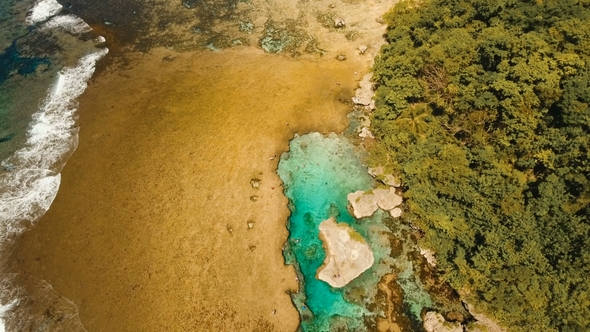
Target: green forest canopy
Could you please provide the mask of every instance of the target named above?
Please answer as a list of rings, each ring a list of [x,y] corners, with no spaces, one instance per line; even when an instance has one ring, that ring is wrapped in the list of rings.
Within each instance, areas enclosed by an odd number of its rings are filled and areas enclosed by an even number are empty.
[[[590,0],[433,0],[420,2],[402,1],[385,16],[388,24],[387,41],[374,65],[377,107],[372,119],[372,129],[378,139],[369,162],[384,165],[402,177],[407,205],[406,218],[424,232],[423,245],[436,250],[440,268],[451,285],[476,306],[489,313],[512,331],[588,331],[590,324],[590,107]]]

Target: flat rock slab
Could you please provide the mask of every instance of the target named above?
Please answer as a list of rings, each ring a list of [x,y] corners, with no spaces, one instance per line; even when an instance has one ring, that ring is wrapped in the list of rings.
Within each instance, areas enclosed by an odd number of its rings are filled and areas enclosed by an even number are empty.
[[[402,203],[403,200],[402,197],[396,194],[395,188],[391,187],[387,189],[382,189],[380,188],[373,190],[373,193],[376,198],[378,206],[382,209],[388,211],[393,209]]]
[[[326,252],[326,257],[322,265],[317,271],[317,278],[328,283],[333,287],[340,288],[346,285],[372,266],[374,259],[373,253],[363,237],[351,227],[344,223],[337,223],[333,217],[322,222],[319,226],[320,233],[319,235]]]
[[[359,87],[356,91],[355,97],[353,97],[353,102],[358,105],[369,106],[371,103],[373,95],[373,84],[371,81],[373,74],[369,73],[364,75],[360,83],[359,82]]]
[[[402,211],[397,207],[402,203],[403,199],[401,196],[397,195],[394,187],[386,189],[381,188],[366,192],[362,191],[358,191],[348,194],[347,198],[352,207],[352,214],[358,219],[371,216],[379,208],[389,212],[394,216],[400,217]]]
[[[446,321],[444,317],[439,313],[432,311],[426,313],[423,324],[424,329],[428,332],[463,332],[463,328],[460,323],[456,322],[450,322]]]
[[[437,263],[434,251],[430,249],[420,248],[420,254],[424,257],[425,257],[429,265],[430,265],[433,267],[434,267],[438,264]]]
[[[358,219],[371,216],[379,207],[377,202],[377,198],[372,194],[368,194],[363,191],[357,191],[349,194],[348,193],[347,198],[353,209],[354,216]]]

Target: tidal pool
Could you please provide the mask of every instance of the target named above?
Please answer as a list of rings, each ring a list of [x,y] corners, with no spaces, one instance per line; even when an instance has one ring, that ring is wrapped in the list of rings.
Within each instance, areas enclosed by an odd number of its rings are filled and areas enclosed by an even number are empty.
[[[290,142],[290,150],[282,155],[279,164],[278,173],[284,184],[285,192],[290,201],[291,214],[288,225],[290,236],[284,252],[286,263],[296,265],[301,285],[301,292],[292,295],[293,301],[301,315],[301,329],[305,331],[326,331],[346,326],[349,330],[364,330],[363,317],[372,315],[362,301],[351,301],[346,295],[350,290],[359,286],[356,280],[342,288],[337,289],[316,278],[316,273],[325,258],[325,253],[320,239],[318,227],[321,222],[331,217],[350,225],[366,239],[374,252],[376,264],[356,279],[363,279],[363,287],[376,289],[379,274],[374,271],[388,255],[389,249],[375,241],[380,232],[388,231],[385,227],[371,220],[358,223],[347,210],[347,194],[359,190],[369,190],[373,182],[360,160],[359,155],[354,146],[345,138],[335,134],[324,136],[318,133],[311,133],[303,136],[297,136]]]

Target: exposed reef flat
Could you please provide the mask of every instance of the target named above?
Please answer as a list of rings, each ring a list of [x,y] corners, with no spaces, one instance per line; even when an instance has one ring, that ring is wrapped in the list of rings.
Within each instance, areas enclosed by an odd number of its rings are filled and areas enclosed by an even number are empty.
[[[339,288],[346,285],[373,265],[374,261],[374,257],[370,247],[360,234],[345,223],[337,223],[333,217],[322,222],[319,226],[320,233],[319,235],[323,243],[326,253],[326,257],[323,264],[317,271],[317,275],[318,279],[325,281],[333,287]]]
[[[80,145],[62,172],[62,185],[51,208],[32,230],[25,234],[13,257],[14,271],[45,280],[59,293],[79,305],[81,320],[89,331],[158,331],[177,330],[200,331],[295,331],[299,323],[299,316],[286,292],[298,289],[293,268],[284,264],[281,248],[288,235],[285,225],[289,213],[280,180],[275,172],[279,158],[270,159],[286,150],[293,134],[313,131],[338,132],[345,129],[348,109],[338,98],[351,98],[356,82],[354,73],[366,67],[353,59],[343,62],[332,59],[307,59],[270,55],[253,48],[216,52],[179,53],[158,49],[145,54],[128,55],[124,68],[106,68],[93,82],[80,100]],[[251,179],[259,179],[257,189],[252,186]]]

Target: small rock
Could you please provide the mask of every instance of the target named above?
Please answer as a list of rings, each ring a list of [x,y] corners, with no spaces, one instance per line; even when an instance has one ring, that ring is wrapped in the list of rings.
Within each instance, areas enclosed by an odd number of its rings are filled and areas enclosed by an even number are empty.
[[[171,62],[175,60],[177,58],[172,56],[168,55],[164,57],[163,57],[162,61],[165,62]]]
[[[330,4],[329,6],[330,8],[334,8],[337,6],[334,4]]]
[[[256,189],[259,188],[261,181],[261,179],[256,178],[252,178],[250,182],[251,186]]]
[[[361,55],[366,53],[366,52],[368,49],[369,48],[365,45],[360,45],[358,48],[358,50]]]
[[[401,184],[399,180],[397,178],[390,174],[386,174],[388,175],[385,175],[383,180],[381,181],[385,184],[396,188],[401,186]]]
[[[385,23],[382,17],[380,16],[376,18],[375,21],[380,24],[384,24]]]
[[[379,166],[377,167],[368,169],[368,173],[379,180],[383,183],[390,186],[395,187],[397,188],[401,186],[401,183],[398,178],[397,178],[390,174],[385,174],[385,170],[383,166]]]
[[[248,249],[252,252],[255,250],[256,250],[256,246],[252,245],[250,245]]]
[[[233,235],[233,227],[231,225],[227,224],[226,227],[228,231],[230,234],[231,235]]]
[[[436,267],[437,263],[436,259],[434,255],[435,254],[434,251],[433,251],[429,249],[420,248],[420,254],[424,257],[425,257],[429,265],[433,266],[431,267]]]
[[[345,27],[346,23],[345,23],[344,19],[340,18],[341,17],[337,17],[335,18],[334,19],[334,25],[336,28],[340,28]]]
[[[252,229],[254,226],[255,222],[250,220],[250,221],[247,222],[247,225],[248,229]]]
[[[346,60],[347,59],[346,55],[342,54],[339,54],[336,58],[337,60],[342,61]]]
[[[252,196],[250,196],[250,200],[253,202],[256,202],[258,200],[258,196],[254,195]]]
[[[390,215],[394,218],[399,218],[402,214],[402,210],[400,208],[396,207],[396,208],[389,210]]]
[[[384,167],[382,166],[377,166],[379,167],[368,168],[368,172],[372,177],[376,177],[383,174],[384,172]]]
[[[363,139],[368,138],[375,138],[371,131],[368,128],[364,127],[361,130],[360,134],[359,132],[359,137]]]

